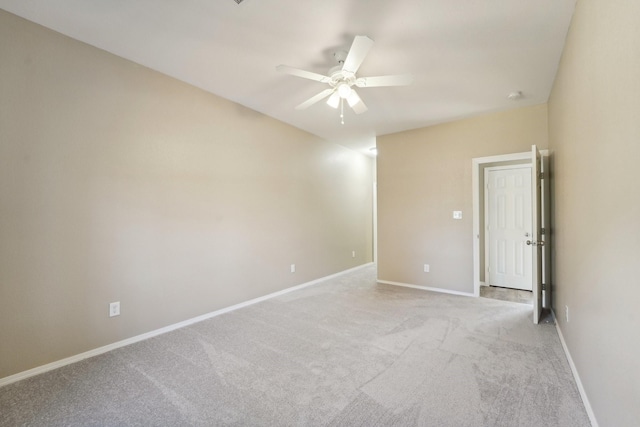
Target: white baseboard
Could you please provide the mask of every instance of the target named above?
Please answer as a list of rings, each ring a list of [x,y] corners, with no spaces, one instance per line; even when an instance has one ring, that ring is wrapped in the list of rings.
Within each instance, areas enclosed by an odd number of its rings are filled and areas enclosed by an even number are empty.
[[[584,388],[577,370],[565,341],[556,316],[555,311],[551,309],[554,321],[564,352],[570,366],[574,379],[575,380],[586,411],[591,423],[592,427],[599,427],[598,423]]]
[[[0,387],[43,373],[98,355],[172,331],[242,308],[291,292],[305,288],[358,270],[374,264],[368,263],[359,266],[288,288],[221,309],[161,328],[85,352],[15,374],[4,378],[0,378]]]
[[[423,290],[456,295],[463,296],[475,297],[475,293],[470,293],[458,291],[450,290],[441,288],[422,286],[416,285],[397,282],[382,280],[377,280],[378,283],[411,288]]]

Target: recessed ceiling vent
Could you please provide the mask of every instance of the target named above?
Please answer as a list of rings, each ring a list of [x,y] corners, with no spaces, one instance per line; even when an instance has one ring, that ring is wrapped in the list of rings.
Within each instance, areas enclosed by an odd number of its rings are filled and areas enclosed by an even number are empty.
[[[233,0],[238,4],[239,4],[243,1],[245,0]]]

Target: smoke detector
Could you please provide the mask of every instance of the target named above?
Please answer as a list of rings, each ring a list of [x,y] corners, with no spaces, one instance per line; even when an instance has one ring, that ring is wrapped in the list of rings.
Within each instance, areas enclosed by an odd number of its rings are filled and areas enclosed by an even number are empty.
[[[509,100],[518,100],[522,98],[523,98],[523,93],[520,91],[515,91],[510,93],[509,94],[507,97]]]

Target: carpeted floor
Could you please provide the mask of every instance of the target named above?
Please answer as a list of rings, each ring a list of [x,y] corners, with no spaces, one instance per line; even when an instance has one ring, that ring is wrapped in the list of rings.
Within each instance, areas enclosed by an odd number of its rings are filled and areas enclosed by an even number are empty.
[[[204,426],[212,425],[269,426],[589,426],[588,419],[553,324],[532,325],[531,306],[495,300],[447,295],[375,283],[375,268],[369,267],[350,274],[294,292],[32,378],[0,388],[0,426],[63,426]]]
[[[521,303],[526,304],[533,305],[533,293],[530,291],[490,286],[480,286],[480,295],[481,297]]]

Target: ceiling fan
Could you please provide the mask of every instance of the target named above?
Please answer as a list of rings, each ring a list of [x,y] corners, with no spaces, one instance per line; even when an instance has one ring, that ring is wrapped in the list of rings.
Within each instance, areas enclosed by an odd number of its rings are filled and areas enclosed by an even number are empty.
[[[328,84],[330,87],[326,89],[295,107],[296,110],[303,110],[329,96],[327,104],[334,108],[343,107],[345,99],[356,114],[361,114],[368,109],[353,87],[361,88],[391,86],[404,86],[412,83],[413,79],[410,75],[393,75],[370,77],[357,77],[356,74],[360,66],[373,44],[373,40],[365,36],[356,36],[348,53],[343,51],[335,52],[334,56],[339,63],[328,71],[328,76],[284,65],[280,65],[275,68],[279,71],[292,75]],[[343,120],[343,111],[340,116]]]

